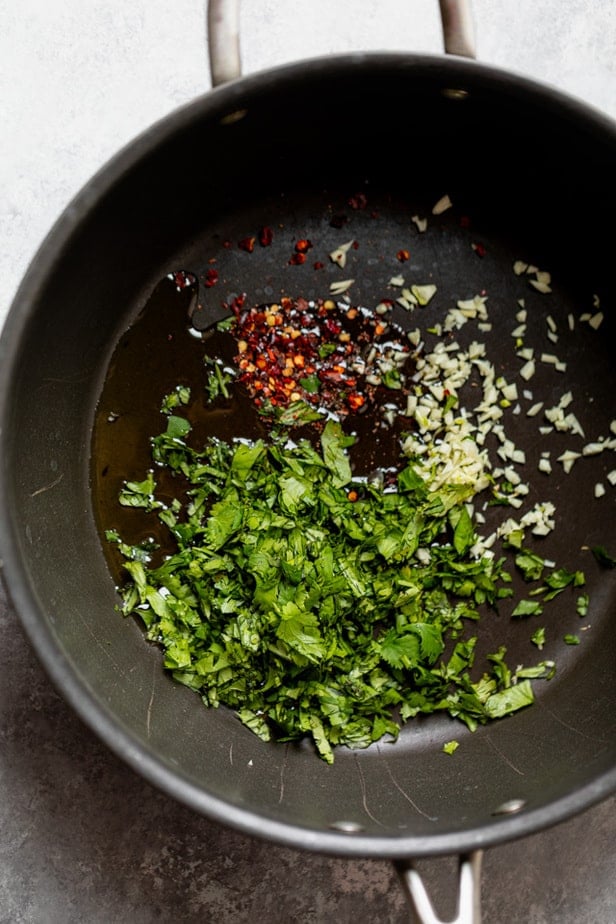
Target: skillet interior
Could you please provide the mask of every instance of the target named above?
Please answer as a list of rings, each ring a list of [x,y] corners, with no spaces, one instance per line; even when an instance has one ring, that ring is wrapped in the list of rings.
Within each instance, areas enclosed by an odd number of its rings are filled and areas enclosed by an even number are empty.
[[[470,736],[448,723],[430,720],[407,726],[397,744],[338,754],[332,769],[319,762],[310,749],[263,745],[224,710],[205,711],[195,696],[162,676],[159,653],[145,644],[137,626],[115,613],[116,596],[98,536],[91,503],[90,448],[94,414],[113,349],[162,276],[180,267],[202,271],[225,239],[239,240],[265,224],[284,225],[276,241],[288,251],[298,236],[319,240],[323,250],[354,236],[378,259],[408,244],[408,208],[423,214],[446,191],[466,213],[489,253],[479,261],[459,228],[445,218],[416,246],[416,256],[438,284],[462,299],[485,287],[504,342],[503,369],[511,362],[510,335],[518,292],[510,266],[517,256],[551,270],[558,299],[556,320],[585,309],[594,291],[608,307],[615,296],[605,226],[613,212],[614,131],[599,116],[582,119],[578,107],[526,83],[462,62],[391,56],[355,56],[283,69],[218,90],[167,120],[111,163],[70,208],[36,258],[16,300],[2,343],[2,548],[7,586],[41,658],[68,699],[106,742],[148,778],[197,809],[246,830],[304,847],[354,854],[418,855],[481,847],[556,821],[611,792],[615,781],[614,574],[585,564],[593,604],[583,645],[544,651],[560,663],[556,679],[541,687],[538,705]],[[564,515],[561,527],[544,554],[573,567],[580,544],[610,544],[613,534],[614,499],[593,503],[590,489],[603,462],[590,464],[588,492],[572,492],[564,475],[549,482]],[[600,335],[579,337],[569,358],[568,385],[587,402],[593,433],[606,433],[614,414],[612,345],[614,318],[608,312]],[[226,254],[224,294],[245,290],[258,296],[265,285],[297,295],[326,294],[329,266],[321,280],[310,267],[287,267],[276,250],[246,256],[235,249]],[[353,210],[348,232],[331,229],[328,219],[361,189],[382,216]],[[358,274],[353,301],[370,305],[384,295],[382,271]],[[513,818],[493,813],[511,798],[525,799],[526,809]],[[557,611],[560,634],[579,630],[579,616]],[[463,743],[453,760],[442,754],[442,742],[454,736]],[[485,643],[498,644],[511,628],[501,622]],[[347,835],[336,829],[341,823],[357,830]],[[245,109],[243,119],[224,118]]]

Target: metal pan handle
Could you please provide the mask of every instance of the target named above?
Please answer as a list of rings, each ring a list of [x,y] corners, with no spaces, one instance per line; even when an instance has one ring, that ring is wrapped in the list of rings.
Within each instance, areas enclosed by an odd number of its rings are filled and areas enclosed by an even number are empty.
[[[209,44],[209,58],[212,87],[222,84],[241,77],[241,64],[239,34],[239,10],[240,0],[208,0],[207,24]],[[445,53],[475,58],[475,42],[470,0],[439,0]]]
[[[481,924],[480,889],[481,863],[483,854],[481,850],[459,857],[458,907],[455,919],[451,920],[448,924]],[[412,921],[421,924],[446,924],[437,917],[420,875],[411,861],[399,861],[395,866],[401,881],[413,916]]]

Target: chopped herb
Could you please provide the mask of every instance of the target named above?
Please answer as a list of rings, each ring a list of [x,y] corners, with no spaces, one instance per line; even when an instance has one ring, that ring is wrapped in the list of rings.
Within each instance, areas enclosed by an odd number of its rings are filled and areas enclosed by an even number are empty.
[[[206,356],[204,362],[208,375],[205,388],[208,401],[212,402],[220,397],[227,399],[230,397],[229,387],[234,378],[234,373],[225,367],[221,359],[213,357]]]
[[[170,414],[176,408],[182,405],[186,405],[189,403],[191,395],[191,387],[178,385],[174,391],[164,397],[161,406],[161,413]]]
[[[452,740],[447,742],[443,746],[443,752],[449,755],[451,755],[456,751],[459,746],[459,742],[456,740]]]
[[[474,532],[465,503],[470,489],[447,485],[433,491],[411,464],[401,469],[396,491],[353,480],[346,450],[350,440],[332,420],[323,429],[319,451],[304,439],[290,449],[280,441],[226,443],[214,440],[197,450],[184,441],[191,424],[171,415],[166,432],[153,440],[154,459],[187,478],[187,500],[171,509],[156,499],[152,473],[142,483],[128,483],[123,493],[159,516],[174,536],[178,550],[156,567],[150,567],[143,553],[119,543],[131,581],[124,590],[124,613],[135,613],[145,624],[147,637],[164,647],[164,665],[177,680],[198,691],[207,706],[224,704],[236,710],[239,719],[263,739],[291,740],[310,735],[321,758],[331,763],[335,744],[362,748],[385,735],[397,737],[400,722],[422,713],[447,712],[471,728],[529,705],[533,699],[531,685],[507,668],[504,647],[489,657],[490,671],[475,682],[471,680],[476,638],[460,639],[466,623],[478,619],[477,604],[494,604],[502,595],[503,561],[470,555]],[[541,665],[528,669],[533,677],[545,675]],[[418,552],[430,547],[428,558]]]
[[[494,693],[488,699],[485,704],[485,709],[490,718],[500,718],[531,704],[534,700],[532,688],[528,679],[521,682]]]
[[[538,601],[534,601],[523,599],[518,602],[512,613],[512,617],[524,617],[534,615],[541,615],[543,611],[542,605]]]
[[[154,509],[154,496],[155,484],[153,472],[149,472],[144,480],[140,482],[129,481],[125,482],[124,486],[119,495],[119,501],[123,506],[132,507],[139,507],[148,510]]]
[[[563,641],[568,645],[576,645],[580,644],[580,639],[578,635],[572,634],[567,634],[563,637]]]
[[[531,642],[537,646],[539,650],[542,650],[545,643],[546,632],[544,627],[539,627],[531,636]]]
[[[299,379],[299,383],[305,391],[311,394],[315,394],[319,392],[321,385],[319,378],[316,374],[313,374]]]
[[[598,563],[603,567],[610,569],[616,567],[616,559],[610,555],[604,546],[597,545],[591,548],[591,551]]]
[[[515,557],[515,563],[521,572],[526,581],[531,581],[540,580],[542,576],[544,565],[544,559],[540,556],[526,549],[522,549]],[[511,538],[508,539],[511,543]]]
[[[590,600],[588,594],[582,594],[577,598],[576,605],[577,614],[583,617],[587,615]]]
[[[553,599],[569,586],[577,587],[585,585],[585,577],[582,571],[570,572],[562,568],[552,572],[544,581],[543,585],[531,591],[531,595],[542,595],[544,603]]]

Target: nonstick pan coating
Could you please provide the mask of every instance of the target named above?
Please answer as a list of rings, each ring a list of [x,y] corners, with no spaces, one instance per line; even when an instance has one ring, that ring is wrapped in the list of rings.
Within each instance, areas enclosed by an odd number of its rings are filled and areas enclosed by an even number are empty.
[[[96,526],[90,493],[98,462],[90,454],[94,416],[112,353],[162,277],[179,267],[202,273],[225,240],[237,241],[266,224],[276,227],[278,248],[251,255],[228,249],[224,267],[224,295],[246,290],[256,302],[267,289],[314,296],[333,278],[280,260],[298,237],[311,237],[324,251],[347,233],[331,227],[332,214],[349,213],[348,233],[378,262],[357,277],[352,300],[372,305],[383,293],[379,263],[409,240],[409,209],[425,212],[444,192],[452,196],[458,215],[468,214],[487,254],[481,261],[451,216],[435,222],[416,254],[436,284],[461,299],[484,287],[492,300],[496,335],[508,343],[516,307],[513,259],[526,259],[552,272],[558,322],[585,309],[593,293],[600,293],[606,316],[600,336],[581,336],[566,371],[569,387],[585,401],[590,430],[604,433],[614,415],[612,242],[614,130],[608,121],[534,84],[465,62],[403,56],[356,55],[281,69],[217,90],[161,123],[119,155],[77,198],[42,247],[17,296],[1,344],[2,558],[7,587],[40,657],[67,699],[108,745],[155,784],[207,815],[246,831],[310,849],[357,855],[416,856],[480,848],[552,824],[606,796],[615,784],[614,574],[584,560],[593,607],[583,646],[558,646],[558,674],[541,689],[536,706],[471,734],[436,719],[409,724],[396,744],[338,753],[333,768],[320,763],[310,748],[261,743],[224,709],[206,711],[195,696],[162,675],[159,652],[145,643],[138,627],[115,612],[117,597]],[[591,490],[600,463],[590,464],[588,491],[572,492],[564,475],[552,482],[563,521],[548,554],[566,564],[582,545],[611,545],[615,502],[594,503]],[[442,743],[455,735],[463,742],[453,759],[442,754]],[[370,207],[350,210],[347,200],[361,190]],[[580,617],[562,614],[563,635],[578,626]],[[500,811],[510,800],[522,800],[522,810],[511,816]],[[490,645],[512,629],[498,625]]]

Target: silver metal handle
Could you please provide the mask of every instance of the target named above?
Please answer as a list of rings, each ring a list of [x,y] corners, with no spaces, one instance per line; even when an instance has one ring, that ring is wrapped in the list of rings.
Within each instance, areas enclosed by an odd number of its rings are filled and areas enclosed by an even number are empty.
[[[212,87],[241,77],[241,63],[239,33],[239,0],[208,0],[207,24],[209,43],[209,57]],[[445,53],[475,58],[475,44],[474,31],[470,0],[439,0]]]
[[[482,851],[478,850],[470,854],[459,857],[459,877],[458,906],[456,916],[449,924],[481,924],[480,886]],[[411,861],[400,861],[395,865],[401,881],[415,921],[419,924],[446,924],[437,917],[420,875]]]

